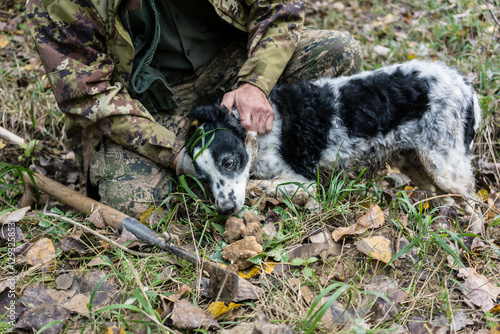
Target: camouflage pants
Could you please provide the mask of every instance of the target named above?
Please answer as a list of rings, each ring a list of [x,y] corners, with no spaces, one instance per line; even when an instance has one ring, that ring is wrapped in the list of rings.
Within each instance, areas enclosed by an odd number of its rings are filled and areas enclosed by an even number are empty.
[[[102,202],[133,216],[140,214],[149,206],[162,200],[170,191],[173,174],[171,170],[155,163],[136,153],[128,150],[109,140],[105,140],[92,156],[89,176],[91,183],[97,190]],[[234,88],[238,72],[246,59],[246,41],[231,41],[220,47],[213,59],[194,74],[172,83],[171,87],[175,94],[178,107],[174,110],[165,111],[154,114],[155,119],[185,141],[191,122],[186,116],[194,106],[212,103]],[[289,83],[299,80],[309,80],[321,77],[332,77],[357,73],[361,66],[361,54],[359,46],[350,35],[341,32],[304,28],[297,48],[295,52],[280,78],[278,84]]]

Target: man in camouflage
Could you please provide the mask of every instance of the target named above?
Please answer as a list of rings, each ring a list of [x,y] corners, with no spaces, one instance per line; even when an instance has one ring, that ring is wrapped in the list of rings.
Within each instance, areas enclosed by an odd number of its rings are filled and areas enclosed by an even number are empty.
[[[306,0],[263,1],[259,0],[110,0],[27,0],[28,23],[59,106],[67,116],[67,125],[74,145],[81,149],[88,189],[95,189],[101,201],[129,214],[138,215],[153,202],[168,193],[171,176],[191,125],[187,115],[193,106],[212,102],[221,98],[224,106],[238,109],[243,127],[261,134],[271,131],[273,112],[267,97],[276,84],[356,73],[360,69],[361,59],[359,47],[347,33],[303,28]]]

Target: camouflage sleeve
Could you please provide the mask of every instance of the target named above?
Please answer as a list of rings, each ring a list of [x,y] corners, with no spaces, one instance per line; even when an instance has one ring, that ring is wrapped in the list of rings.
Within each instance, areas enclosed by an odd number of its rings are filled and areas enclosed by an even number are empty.
[[[174,157],[172,150],[175,142],[175,135],[157,123],[146,109],[137,101],[131,98],[125,87],[132,66],[133,52],[129,35],[124,31],[116,31],[115,25],[109,23],[114,14],[109,18],[102,18],[105,11],[96,9],[88,0],[28,0],[26,7],[27,21],[53,90],[59,107],[70,119],[84,129],[84,133],[99,130],[117,142],[164,165],[168,165]],[[121,59],[113,58],[109,54],[118,54]],[[122,52],[115,52],[120,46]],[[115,47],[114,53],[109,51]]]
[[[250,10],[247,28],[249,33],[248,48],[248,59],[242,67],[238,75],[240,82],[246,82],[251,83],[258,87],[268,95],[277,82],[279,77],[290,59],[295,49],[300,37],[300,32],[304,21],[306,0],[258,1],[246,0],[247,5],[250,6]]]

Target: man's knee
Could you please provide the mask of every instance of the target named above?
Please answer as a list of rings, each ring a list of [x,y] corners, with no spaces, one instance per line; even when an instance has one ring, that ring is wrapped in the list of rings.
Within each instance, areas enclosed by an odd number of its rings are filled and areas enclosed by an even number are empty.
[[[101,202],[134,217],[138,216],[143,212],[151,205],[158,204],[169,191],[170,179],[171,174],[170,170],[151,161],[135,153],[128,150],[109,140],[105,140],[101,147],[93,153],[91,162],[89,179],[92,186],[96,188]]]
[[[283,77],[283,82],[290,82],[302,79],[311,80],[322,77],[333,77],[345,75],[351,75],[357,73],[361,70],[362,58],[361,48],[351,35],[345,32],[304,28],[301,38],[296,51],[285,71]]]

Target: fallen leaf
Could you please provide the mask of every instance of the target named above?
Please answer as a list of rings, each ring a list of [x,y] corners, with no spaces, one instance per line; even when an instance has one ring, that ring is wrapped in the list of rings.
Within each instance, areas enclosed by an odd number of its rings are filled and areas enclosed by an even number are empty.
[[[407,326],[411,334],[427,334],[431,333],[436,334],[447,334],[447,328],[445,327],[434,324],[421,317],[414,316],[408,319]]]
[[[0,247],[4,246],[5,245],[10,242],[11,243],[15,243],[19,241],[24,240],[24,235],[21,230],[17,225],[13,224],[8,224],[0,227]]]
[[[15,223],[19,221],[24,218],[25,214],[31,209],[28,205],[27,207],[22,208],[14,211],[3,214],[0,217],[0,224],[6,224]]]
[[[47,293],[47,288],[39,282],[36,282],[26,287],[23,293],[23,300],[31,307],[37,306],[46,303],[53,303],[57,302]]]
[[[74,252],[80,254],[78,255],[83,255],[83,254],[92,252],[92,248],[91,250],[86,244],[74,237],[70,236],[65,236],[61,241],[61,245],[60,245],[63,252],[68,253]]]
[[[59,321],[59,323],[52,325],[43,332],[45,334],[53,334],[60,333],[68,320],[70,315],[70,311],[63,307],[56,304],[44,303],[26,311],[22,315],[14,328],[23,329],[29,332],[37,331],[46,325],[52,322]]]
[[[375,323],[390,321],[399,314],[401,303],[408,298],[408,294],[399,288],[396,280],[382,275],[375,275],[370,283],[365,286],[365,291],[377,292],[378,293],[387,296],[391,303],[388,302],[384,299],[367,293],[367,298],[364,305],[373,303],[371,308],[372,318]]]
[[[210,311],[212,318],[218,320],[225,317],[228,313],[239,308],[241,304],[232,303],[232,302],[228,305],[221,301],[219,301],[216,303],[213,302],[209,305],[208,310]]]
[[[123,228],[123,229],[118,240],[116,240],[116,242],[128,248],[131,248],[139,246],[144,246],[145,244],[146,243],[141,242],[136,236],[125,228]]]
[[[26,254],[26,259],[28,264],[33,266],[38,264],[42,264],[55,259],[56,255],[54,246],[51,240],[47,238],[42,238],[31,247]]]
[[[391,244],[389,239],[383,236],[373,236],[375,237],[366,238],[356,241],[355,244],[359,251],[373,258],[381,261],[385,263],[388,263],[392,257],[391,252]]]
[[[0,38],[0,49],[4,49],[7,45],[8,43],[8,39],[6,35],[1,35]]]
[[[111,326],[113,327],[107,327],[106,333],[104,334],[126,334],[125,330],[115,326]]]
[[[489,311],[495,306],[494,302],[500,293],[500,287],[498,287],[487,279],[484,275],[477,274],[474,268],[461,268],[457,276],[465,279],[464,283],[458,288],[470,301],[484,310]]]
[[[62,274],[58,276],[55,281],[56,287],[56,289],[61,290],[68,290],[73,284],[74,280],[74,276],[71,274]]]
[[[468,325],[474,324],[474,321],[467,319],[467,314],[463,311],[459,310],[454,313],[452,318],[451,327],[449,323],[449,318],[446,314],[442,314],[439,316],[433,319],[433,323],[434,322],[443,326],[444,327],[448,327],[452,333],[456,333],[464,328]]]
[[[288,283],[293,287],[298,288],[299,294],[304,300],[307,304],[311,304],[311,303],[315,297],[314,296],[314,295],[310,289],[307,285],[301,285],[302,282],[297,278],[291,277],[293,278],[288,279]]]
[[[170,319],[175,327],[177,327],[180,329],[194,329],[205,328],[220,329],[220,325],[213,318],[208,315],[200,308],[183,299],[175,302]]]
[[[285,324],[271,324],[265,314],[262,312],[255,316],[254,321],[255,328],[253,333],[258,334],[270,334],[274,333],[287,334],[293,334],[293,327]]]
[[[12,290],[8,289],[0,293],[0,317],[2,322],[6,321],[7,322],[15,322],[21,315],[26,309],[26,308],[22,301]]]
[[[325,243],[307,244],[302,244],[295,248],[290,251],[290,260],[296,259],[297,258],[308,259],[312,257],[316,257],[320,255],[323,251],[327,251],[330,247],[328,243],[324,242]]]
[[[62,306],[74,313],[77,313],[86,317],[89,317],[89,310],[86,304],[90,304],[90,300],[91,296],[90,295],[82,294],[77,294],[62,304]]]
[[[104,219],[99,209],[95,209],[92,213],[87,219],[88,221],[94,225],[99,228],[105,228],[106,226]]]
[[[358,235],[365,232],[371,228],[377,228],[385,224],[385,219],[384,214],[378,205],[374,205],[370,211],[359,219],[357,223],[348,227],[341,227],[334,230],[332,234],[333,239],[337,242],[343,238],[349,235]]]
[[[253,334],[254,332],[255,325],[252,323],[245,323],[237,325],[237,326],[230,329],[223,329],[221,333],[222,334]]]
[[[98,257],[95,257],[90,261],[87,263],[87,266],[92,267],[94,266],[109,265],[107,261],[101,256],[96,256]]]

